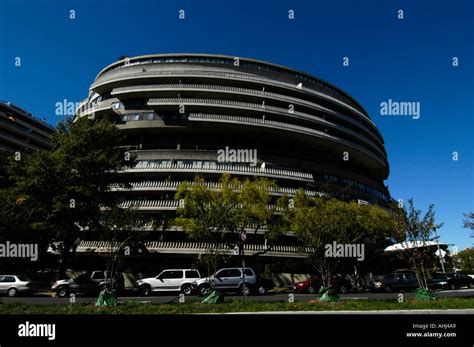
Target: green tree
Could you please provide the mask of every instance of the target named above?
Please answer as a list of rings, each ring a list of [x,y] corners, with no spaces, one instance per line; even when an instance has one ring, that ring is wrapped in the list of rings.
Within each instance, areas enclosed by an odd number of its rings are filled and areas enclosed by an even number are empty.
[[[96,240],[104,240],[111,246],[107,255],[107,273],[114,274],[117,270],[118,259],[123,256],[131,255],[132,249],[140,246],[144,238],[149,232],[144,229],[145,224],[149,222],[149,218],[138,210],[133,206],[126,208],[115,207],[102,208],[101,215],[101,221],[95,231],[96,236]],[[106,289],[110,291],[115,287],[115,276],[110,276],[106,282]]]
[[[26,198],[23,194],[19,193],[18,189],[14,184],[19,175],[23,175],[23,163],[31,158],[32,154],[28,152],[20,153],[10,153],[0,152],[0,241],[3,243],[7,241],[14,243],[21,243],[38,244],[39,256],[40,260],[45,253],[51,241],[48,235],[37,230],[30,222],[33,221],[36,211],[27,207],[25,203]],[[23,260],[16,258],[5,259],[3,263],[13,264],[21,262]]]
[[[183,228],[191,238],[204,243],[206,247],[204,254],[199,255],[209,274],[215,273],[219,259],[227,255],[238,244],[239,236],[247,228],[252,227],[254,234],[264,228],[269,229],[274,213],[274,207],[270,204],[271,198],[268,191],[270,186],[275,186],[275,184],[265,179],[246,180],[242,182],[236,178],[224,173],[220,179],[220,185],[218,189],[209,188],[205,181],[201,178],[197,178],[192,182],[186,182],[179,186],[175,198],[180,200],[180,206],[175,223]]]
[[[474,274],[474,248],[467,248],[455,255],[455,260],[457,264],[461,270],[462,271],[468,274]]]
[[[433,251],[431,247],[435,232],[439,228],[444,224],[435,224],[435,213],[433,204],[429,205],[428,211],[422,216],[422,211],[415,208],[413,199],[409,199],[407,208],[395,206],[393,207],[396,226],[395,231],[395,239],[402,247],[401,256],[406,259],[415,273],[420,288],[428,291],[428,284],[429,272],[434,266],[434,260]]]
[[[1,151],[0,152],[0,190],[2,190],[9,186],[9,178],[8,167],[10,164],[11,159],[12,161],[12,154],[7,152]]]
[[[32,233],[40,235],[55,247],[61,256],[60,273],[64,270],[73,256],[80,240],[86,239],[90,236],[98,237],[97,232],[100,228],[102,207],[114,207],[117,202],[117,196],[107,193],[110,183],[118,183],[124,186],[129,178],[124,174],[119,174],[115,172],[133,164],[133,159],[120,146],[123,140],[123,135],[115,125],[105,118],[91,120],[84,117],[74,122],[68,121],[59,125],[58,130],[51,138],[53,148],[48,151],[41,151],[24,156],[9,167],[9,176],[12,183],[5,203],[15,212],[14,216],[23,220]],[[15,228],[12,223],[9,228]]]
[[[464,227],[470,229],[471,231],[474,230],[474,213],[472,212],[468,213],[465,213],[464,216],[465,217],[463,221]],[[474,233],[470,235],[472,236],[470,237],[474,237]]]
[[[327,255],[328,245],[339,244],[363,244],[367,242],[378,242],[389,237],[393,229],[393,221],[388,212],[374,205],[360,205],[355,202],[347,202],[332,198],[308,197],[301,189],[294,198],[287,201],[288,206],[284,211],[284,218],[290,230],[294,232],[299,241],[301,251],[307,254],[309,262],[322,277],[322,286],[330,287],[331,276],[340,268],[343,263],[351,262],[351,264],[357,266],[357,259],[343,259]]]

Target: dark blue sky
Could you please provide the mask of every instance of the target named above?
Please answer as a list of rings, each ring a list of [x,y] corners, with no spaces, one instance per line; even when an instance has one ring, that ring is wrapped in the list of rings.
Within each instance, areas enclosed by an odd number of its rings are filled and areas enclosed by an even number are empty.
[[[474,210],[473,161],[473,112],[474,0],[429,1],[315,1],[201,1],[168,0],[164,1],[106,1],[0,0],[0,99],[11,101],[54,125],[60,118],[55,115],[55,104],[65,99],[75,102],[85,97],[89,86],[99,71],[122,55],[175,52],[196,52],[219,53],[265,60],[305,71],[331,82],[355,97],[369,113],[384,137],[391,167],[388,183],[394,199],[414,197],[416,205],[425,210],[430,202],[436,205],[438,221],[446,223],[440,231],[442,242],[454,243],[461,249],[472,246],[473,240],[462,226],[463,213]],[[380,103],[388,100],[421,102],[421,118],[417,120],[407,116],[380,116]],[[350,67],[342,67],[343,56],[350,57]],[[76,10],[76,20],[69,20],[69,9]],[[288,20],[288,9],[295,10],[295,20]],[[179,9],[185,9],[185,20],[178,20]],[[459,67],[452,67],[453,56],[459,57]],[[459,152],[459,161],[452,161],[452,151]],[[398,9],[404,10],[404,20],[397,19]],[[21,67],[15,67],[15,57],[21,57]]]

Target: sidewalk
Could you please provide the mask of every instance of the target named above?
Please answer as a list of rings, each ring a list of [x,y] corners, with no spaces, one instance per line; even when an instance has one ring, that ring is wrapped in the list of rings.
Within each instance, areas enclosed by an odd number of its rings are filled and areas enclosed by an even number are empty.
[[[405,314],[409,315],[436,314],[444,315],[449,314],[458,315],[456,314],[470,315],[474,315],[474,309],[428,309],[422,310],[418,309],[416,310],[381,310],[353,311],[349,310],[341,311],[273,311],[251,312],[240,312],[218,313],[198,313],[208,315],[208,314],[243,315],[341,315],[339,314],[354,315],[394,315]]]

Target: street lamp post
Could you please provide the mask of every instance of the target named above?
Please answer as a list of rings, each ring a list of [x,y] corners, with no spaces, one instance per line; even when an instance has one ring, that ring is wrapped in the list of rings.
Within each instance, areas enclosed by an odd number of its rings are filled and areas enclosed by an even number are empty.
[[[433,239],[436,239],[438,252],[437,252],[439,257],[442,270],[443,274],[445,273],[444,260],[441,253],[439,242],[439,236],[438,236],[436,231],[437,229],[438,228],[434,227],[435,238]]]
[[[240,252],[242,263],[242,277],[243,281],[242,288],[243,292],[244,304],[246,301],[246,295],[247,287],[245,283],[245,254],[244,250],[246,238],[246,233],[243,229],[239,236]]]

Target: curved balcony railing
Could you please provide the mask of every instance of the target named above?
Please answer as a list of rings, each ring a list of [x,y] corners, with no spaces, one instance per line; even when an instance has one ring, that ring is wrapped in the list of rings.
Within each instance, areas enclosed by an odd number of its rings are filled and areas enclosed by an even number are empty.
[[[216,173],[218,174],[228,172],[226,173],[244,175],[269,177],[294,180],[310,182],[314,182],[312,174],[298,171],[269,168],[252,167],[228,164],[216,164],[208,168],[204,167],[197,168],[191,164],[166,164],[140,161],[134,167],[120,172],[144,172],[148,171],[153,172],[179,172],[202,173]]]
[[[201,242],[179,242],[151,241],[143,243],[149,253],[181,254],[200,254],[204,253],[209,249],[216,249],[223,253],[233,254],[234,250],[225,244],[220,244],[214,245]],[[255,244],[245,244],[244,247],[246,255],[251,256],[258,254],[261,256],[277,256],[304,258],[312,250],[309,248],[302,250],[294,246]],[[76,252],[83,253],[95,252],[98,253],[108,253],[117,251],[119,244],[109,241],[81,241],[78,246]]]
[[[248,233],[255,233],[256,228],[257,230],[257,234],[264,234],[267,230],[268,229],[264,226],[258,226],[255,224],[244,227],[244,230]],[[184,231],[183,227],[177,226],[168,226],[165,231]],[[152,230],[154,229],[152,223],[147,223],[149,224],[146,224],[139,229],[143,230]],[[293,235],[295,234],[289,232],[285,234],[288,235]],[[160,227],[157,228],[160,229]]]
[[[167,104],[177,105],[180,104],[188,104],[197,105],[201,104],[208,105],[216,105],[230,107],[234,107],[251,110],[257,110],[263,112],[267,111],[293,118],[297,118],[308,121],[314,122],[343,132],[351,135],[357,138],[361,141],[365,143],[378,153],[384,158],[386,158],[385,153],[370,139],[352,130],[341,125],[335,124],[324,119],[308,114],[296,111],[290,114],[287,109],[267,105],[244,102],[216,99],[188,98],[153,98],[148,101],[148,106],[155,106]]]
[[[315,103],[281,94],[273,93],[265,91],[245,88],[225,86],[215,85],[193,84],[157,84],[153,85],[138,85],[116,88],[112,90],[111,95],[118,95],[127,94],[133,92],[141,92],[165,90],[195,90],[200,91],[205,90],[230,93],[239,94],[245,94],[274,99],[280,101],[285,101],[293,104],[306,106],[316,110],[328,113],[338,118],[351,123],[371,136],[377,142],[381,145],[383,145],[382,141],[375,135],[371,135],[373,131],[369,129],[361,123],[343,114],[339,113]]]
[[[169,69],[165,70],[142,71],[133,73],[126,77],[125,76],[108,78],[104,78],[104,76],[98,81],[96,81],[90,88],[93,89],[104,84],[135,78],[134,76],[157,76],[162,77],[169,76],[173,77],[182,75],[195,76],[203,76],[215,78],[252,81],[283,87],[287,89],[295,90],[295,85],[293,84],[272,79],[260,77],[248,74],[226,72],[220,71],[187,70],[178,70]],[[335,102],[347,108],[361,116],[365,120],[375,128],[377,128],[369,117],[351,105],[352,104],[348,99],[344,100],[328,95],[327,91],[321,92],[310,88],[302,87],[298,89],[298,90]]]
[[[313,87],[312,90],[323,91],[325,93],[335,97],[336,99],[341,100],[356,108],[361,106],[356,104],[350,99],[332,87],[327,85],[323,83],[319,80],[315,78],[307,78],[307,79]],[[155,59],[148,59],[143,61],[135,61],[131,63],[122,65],[115,66],[114,68],[110,69],[107,68],[101,71],[97,77],[102,75],[107,72],[120,70],[124,68],[128,68],[133,66],[137,66],[143,64],[153,64],[159,61]],[[179,64],[188,62],[185,57],[185,60],[177,60],[166,62],[167,63],[175,63]],[[293,72],[294,75],[304,76],[300,74]],[[228,62],[232,64],[235,62],[232,60]],[[277,73],[281,74],[281,71],[277,71]],[[164,63],[161,60],[160,63]],[[194,61],[199,63],[200,61]]]
[[[179,186],[186,181],[142,181],[140,182],[132,182],[131,184],[131,190],[140,191],[149,191],[153,190],[162,191],[176,191]],[[268,186],[266,188],[270,195],[287,195],[292,196],[296,195],[298,189],[285,187],[276,187]],[[222,184],[217,182],[207,182],[197,183],[192,181],[185,183],[192,185],[202,184],[207,188],[213,190],[218,190],[222,189]],[[129,188],[126,188],[117,183],[109,186],[109,191],[126,191],[130,190]],[[304,190],[308,196],[325,196],[325,193],[317,191],[308,190]],[[243,185],[235,186],[235,191],[240,191],[243,187]]]
[[[114,105],[109,105],[105,106],[100,106],[87,108],[78,112],[79,117],[81,117],[93,114],[93,113],[98,112],[112,110],[113,106]]]
[[[146,200],[126,200],[116,205],[120,208],[130,208],[132,207],[139,210],[176,210],[179,206],[179,201],[173,200]]]
[[[96,112],[107,111],[111,110],[116,111],[123,109],[123,105],[118,98],[110,98],[105,100],[104,100],[99,103],[94,102],[92,103],[87,102],[83,103],[81,107],[76,110],[76,114],[80,117],[91,114]]]
[[[264,226],[250,225],[243,228],[248,234],[266,235],[265,234],[268,230],[268,228]],[[157,230],[162,230],[162,227],[158,225],[158,226],[154,227],[151,223],[148,223],[137,229],[142,230],[150,231]],[[168,226],[166,229],[167,232],[184,231],[183,227],[177,226]],[[288,236],[294,236],[294,233],[287,231],[288,232],[283,232],[283,235]]]
[[[179,208],[179,201],[175,200],[152,200],[139,199],[135,200],[125,200],[116,205],[120,208],[133,208],[139,210],[175,210]],[[268,205],[267,209],[275,212],[276,213],[281,212],[281,207],[274,205]],[[241,207],[244,205],[239,205],[237,206]]]
[[[323,132],[309,128],[285,123],[260,119],[254,118],[222,115],[206,114],[191,113],[188,119],[191,121],[218,122],[231,123],[247,125],[255,125],[264,127],[268,127],[276,129],[281,129],[289,131],[302,133],[320,137],[334,142],[344,144],[350,147],[357,149],[373,158],[383,165],[385,166],[385,155],[381,158],[374,153],[363,147],[348,140],[333,136]]]
[[[119,206],[117,207],[126,208],[132,207],[141,208],[176,208],[179,206],[179,202],[175,200],[146,200],[142,199],[144,200],[126,200],[117,205]]]

